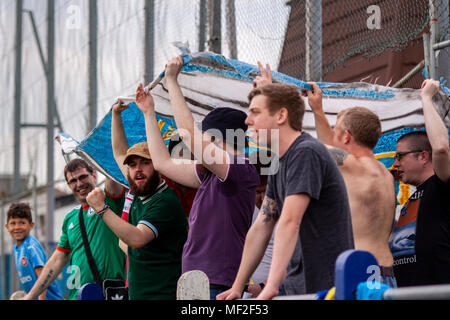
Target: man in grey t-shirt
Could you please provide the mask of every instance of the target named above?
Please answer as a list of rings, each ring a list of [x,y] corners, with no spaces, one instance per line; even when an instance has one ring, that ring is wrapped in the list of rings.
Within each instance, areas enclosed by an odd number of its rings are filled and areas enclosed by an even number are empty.
[[[270,176],[266,196],[275,200],[278,208],[283,208],[286,198],[291,195],[300,194],[308,195],[310,199],[302,218],[299,233],[299,239],[287,269],[287,276],[281,288],[284,294],[293,294],[314,293],[321,290],[329,289],[334,286],[334,268],[336,259],[341,252],[353,248],[353,240],[350,213],[344,181],[335,163],[327,149],[322,143],[304,131],[290,146],[286,153],[280,159],[279,171],[274,176]]]
[[[260,213],[247,235],[240,267],[232,288],[217,297],[219,299],[234,299],[239,298],[246,283],[257,266],[262,257],[276,222],[275,236],[272,261],[267,283],[257,299],[270,299],[278,294],[280,286],[284,280],[283,288],[285,294],[296,294],[311,293],[331,288],[334,284],[334,270],[336,258],[344,251],[353,248],[353,238],[349,206],[344,181],[334,161],[324,145],[316,139],[301,130],[305,106],[296,86],[281,84],[267,84],[253,89],[249,95],[249,114],[245,122],[254,132],[258,145],[266,145],[278,151],[279,161],[278,169],[269,179],[267,191]]]

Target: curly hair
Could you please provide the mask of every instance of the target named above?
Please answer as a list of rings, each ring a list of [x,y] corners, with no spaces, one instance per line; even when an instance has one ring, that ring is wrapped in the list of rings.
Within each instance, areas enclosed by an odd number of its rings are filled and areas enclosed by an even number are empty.
[[[12,203],[9,208],[7,212],[7,223],[10,219],[15,218],[20,218],[27,219],[31,224],[32,222],[32,217],[30,205],[26,203],[21,202],[23,203]]]

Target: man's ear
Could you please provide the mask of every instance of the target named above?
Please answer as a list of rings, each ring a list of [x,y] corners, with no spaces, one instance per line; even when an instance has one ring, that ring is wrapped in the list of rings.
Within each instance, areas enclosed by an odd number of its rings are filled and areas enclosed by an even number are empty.
[[[349,144],[351,141],[353,137],[349,131],[348,130],[344,130],[343,140],[344,144]]]
[[[418,158],[419,160],[423,160],[425,163],[430,162],[431,162],[430,155],[430,153],[426,151],[423,151],[419,153]]]
[[[283,107],[278,111],[277,122],[280,126],[281,125],[285,123],[288,119],[288,110],[284,107]]]

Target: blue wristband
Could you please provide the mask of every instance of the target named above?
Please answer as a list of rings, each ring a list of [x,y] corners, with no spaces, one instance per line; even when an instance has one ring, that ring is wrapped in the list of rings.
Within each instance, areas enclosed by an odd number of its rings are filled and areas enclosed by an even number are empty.
[[[102,210],[101,210],[98,212],[96,212],[98,216],[102,219],[103,219],[103,216],[106,211],[109,207],[109,206],[105,204],[105,205]]]

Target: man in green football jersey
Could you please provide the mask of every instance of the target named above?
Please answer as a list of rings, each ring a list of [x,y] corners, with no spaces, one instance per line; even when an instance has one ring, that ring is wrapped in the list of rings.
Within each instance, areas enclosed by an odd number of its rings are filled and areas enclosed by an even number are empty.
[[[71,275],[67,281],[69,292],[68,300],[76,300],[78,291],[85,283],[94,283],[95,279],[89,266],[81,234],[79,220],[79,212],[82,211],[87,236],[91,251],[102,281],[106,279],[125,279],[125,256],[119,246],[119,239],[95,213],[93,209],[87,203],[86,198],[90,191],[94,190],[96,186],[97,173],[83,160],[78,158],[72,160],[66,165],[64,172],[67,183],[72,192],[80,204],[67,214],[64,220],[60,240],[55,251],[44,267],[34,286],[24,299],[33,299],[48,287],[62,271],[65,265],[69,262]],[[122,186],[107,177],[104,188],[114,189]],[[120,215],[123,207],[117,206],[112,201],[107,203]]]
[[[86,200],[96,212],[121,240],[121,247],[126,250],[129,260],[128,280],[130,300],[150,300],[175,299],[177,282],[181,274],[181,259],[183,247],[187,237],[187,223],[184,211],[177,195],[166,183],[154,168],[146,141],[138,143],[129,148],[124,131],[121,116],[121,112],[128,107],[119,102],[113,106],[111,130],[112,145],[115,159],[119,167],[129,183],[134,199],[129,212],[129,223],[123,220],[115,214],[111,202],[117,207],[122,207],[125,200],[125,195],[121,186],[113,185],[105,186],[106,195],[101,189],[97,188],[90,192]]]

